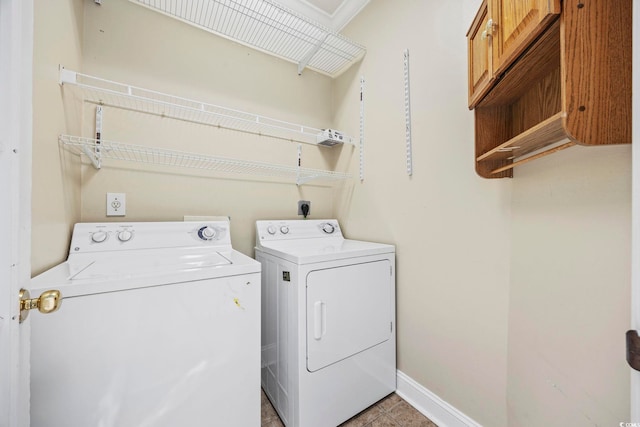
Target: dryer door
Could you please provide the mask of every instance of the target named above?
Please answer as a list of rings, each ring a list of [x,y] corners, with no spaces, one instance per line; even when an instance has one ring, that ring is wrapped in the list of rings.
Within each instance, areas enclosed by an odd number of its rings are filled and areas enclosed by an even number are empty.
[[[307,276],[307,370],[313,372],[388,340],[391,335],[392,321],[391,317],[394,286],[391,279],[391,266],[388,260],[377,261],[312,271]]]

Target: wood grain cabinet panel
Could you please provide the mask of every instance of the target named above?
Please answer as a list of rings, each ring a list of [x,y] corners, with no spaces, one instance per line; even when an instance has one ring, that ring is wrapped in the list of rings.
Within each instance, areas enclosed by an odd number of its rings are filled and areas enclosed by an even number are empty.
[[[489,18],[487,0],[484,1],[467,35],[468,47],[469,100],[469,106],[474,104],[490,89],[490,84],[493,80],[492,56],[491,44],[487,39],[487,30]]]
[[[491,0],[491,7],[493,56],[493,66],[496,74],[506,69],[531,43],[538,36],[548,27],[550,22],[560,14],[560,0]]]

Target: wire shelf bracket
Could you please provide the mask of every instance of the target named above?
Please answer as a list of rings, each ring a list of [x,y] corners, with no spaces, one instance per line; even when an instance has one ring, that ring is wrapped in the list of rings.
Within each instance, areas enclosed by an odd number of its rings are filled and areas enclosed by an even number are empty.
[[[330,34],[326,34],[316,45],[312,47],[306,55],[302,58],[298,64],[297,70],[299,75],[301,75],[303,71],[307,66],[313,57],[322,47],[322,44],[326,41]]]
[[[255,49],[298,64],[298,75],[306,67],[331,77],[336,77],[362,58],[367,51],[364,47],[333,31],[271,0],[129,0],[132,2],[199,28]]]
[[[100,105],[104,105],[191,122],[230,129],[262,135],[289,141],[318,145],[317,137],[324,130],[320,129],[270,118],[203,102],[163,93],[126,84],[103,79],[66,69],[61,66],[59,83],[63,86],[70,85],[81,91],[84,101]],[[354,144],[353,139],[345,134],[344,142],[348,144]]]
[[[339,181],[351,179],[351,174],[345,173],[306,168],[298,166],[289,166],[219,157],[202,155],[193,153],[124,143],[69,135],[59,135],[59,141],[61,146],[78,155],[85,155],[98,170],[101,166],[104,159],[127,161],[153,165],[178,167],[210,171],[221,173],[238,173],[286,179],[300,185],[316,180],[331,181]],[[99,142],[100,151],[94,150]]]

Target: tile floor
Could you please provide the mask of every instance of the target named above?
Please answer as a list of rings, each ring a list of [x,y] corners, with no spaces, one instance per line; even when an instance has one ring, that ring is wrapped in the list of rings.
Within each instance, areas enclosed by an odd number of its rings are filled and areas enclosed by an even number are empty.
[[[340,427],[437,427],[437,425],[423,415],[401,398],[397,394],[393,393],[378,402],[339,426]],[[264,392],[262,392],[261,427],[284,427],[282,423],[273,407],[270,403]]]

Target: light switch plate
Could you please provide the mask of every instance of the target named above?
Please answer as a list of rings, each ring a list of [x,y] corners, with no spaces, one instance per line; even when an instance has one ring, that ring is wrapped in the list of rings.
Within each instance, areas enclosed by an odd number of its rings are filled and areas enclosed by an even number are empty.
[[[126,216],[126,193],[107,193],[106,202],[106,216]]]

